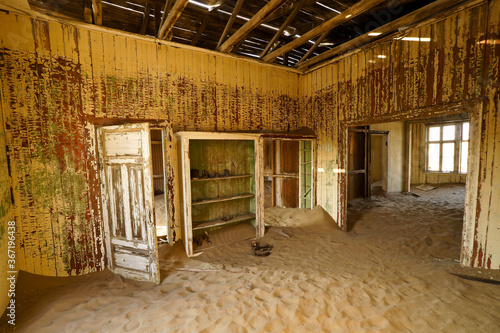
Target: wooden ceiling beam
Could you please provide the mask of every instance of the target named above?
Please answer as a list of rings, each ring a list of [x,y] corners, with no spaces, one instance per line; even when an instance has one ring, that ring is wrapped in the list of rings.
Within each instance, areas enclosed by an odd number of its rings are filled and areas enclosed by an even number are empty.
[[[102,25],[102,0],[92,0],[92,1],[93,21],[95,25]]]
[[[171,9],[173,4],[174,0],[166,0],[164,8],[163,13],[161,20],[160,26],[163,25],[163,24]]]
[[[196,34],[193,39],[192,44],[192,46],[196,46],[196,45],[201,37],[208,23],[208,20],[204,20],[201,25],[199,29],[197,30]]]
[[[219,40],[216,49],[219,49],[220,45],[223,43],[235,20],[243,4],[244,0],[238,0],[237,4],[236,4],[230,17]]]
[[[270,22],[281,17],[286,15],[293,11],[299,4],[301,1],[299,0],[289,5],[282,6],[282,7],[271,14],[264,20],[265,23]],[[319,0],[306,0],[305,4],[301,7],[309,6],[318,1]]]
[[[170,11],[169,11],[168,15],[163,23],[160,27],[157,38],[161,39],[166,39],[170,33],[175,23],[190,0],[177,0]]]
[[[303,44],[321,34],[332,29],[365,12],[386,0],[363,0],[343,11],[342,13],[335,16],[304,34],[300,37],[267,55],[263,59],[264,61],[269,62],[273,61],[279,56]]]
[[[262,23],[265,19],[282,5],[289,0],[270,0],[267,4],[239,29],[221,45],[219,51],[228,53],[231,52],[234,46],[243,39],[254,29]]]
[[[457,6],[468,0],[459,1],[455,0],[438,0],[432,3],[414,11],[402,17],[349,41],[322,53],[310,59],[298,64],[297,68],[303,70],[319,62],[340,54],[351,49],[356,48],[380,38],[401,28],[408,27],[418,23],[438,13],[448,9],[453,6]],[[370,34],[379,34],[376,36],[370,36]]]
[[[146,2],[143,19],[141,23],[141,26],[139,34],[144,35],[146,31],[148,24],[149,20],[149,16],[151,8],[151,6],[149,2],[147,4]]]
[[[329,30],[327,31],[325,31],[315,42],[299,61],[296,65],[297,65],[306,60],[316,49],[328,34],[331,31]]]
[[[286,28],[293,20],[303,6],[305,4],[306,0],[300,0],[300,1],[295,7],[292,12],[287,18],[280,28],[273,37],[264,50],[260,55],[261,58],[266,55],[272,46],[281,35]]]

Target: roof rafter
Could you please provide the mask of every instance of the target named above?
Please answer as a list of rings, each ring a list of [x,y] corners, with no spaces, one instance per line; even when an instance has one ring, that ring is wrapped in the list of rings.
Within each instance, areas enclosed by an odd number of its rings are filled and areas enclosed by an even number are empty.
[[[168,14],[168,15],[163,23],[160,27],[157,38],[162,39],[166,39],[167,35],[170,33],[175,23],[188,3],[190,1],[188,0],[177,0]],[[166,14],[165,12],[164,15]]]
[[[140,34],[143,35],[145,34],[149,20],[149,16],[151,8],[151,6],[149,2],[147,2],[145,6],[144,14],[143,19],[141,23]]]
[[[271,14],[276,10],[288,0],[270,0],[267,4],[239,29],[221,45],[219,51],[229,53],[236,44],[243,39],[254,29],[259,25]]]
[[[194,37],[191,45],[194,46],[197,44],[203,33],[208,23],[208,20],[204,20],[201,25],[199,29],[197,31],[195,36]]]
[[[319,37],[306,53],[300,60],[297,64],[297,65],[307,59],[316,49],[326,37],[331,30],[327,30]]]
[[[223,43],[237,16],[243,4],[244,0],[238,0],[237,4],[236,4],[230,17],[226,25],[217,45],[216,49],[219,49],[220,45]]]
[[[305,43],[309,40],[323,33],[328,30],[328,31],[353,18],[373,8],[386,0],[363,0],[350,7],[340,14],[335,16],[304,34],[300,37],[265,56],[263,60],[267,62],[271,62],[281,55]]]
[[[260,57],[261,57],[265,56],[271,47],[277,39],[281,36],[283,32],[286,28],[293,20],[303,6],[305,4],[306,0],[300,0],[300,1],[295,7],[292,12],[287,18],[280,28],[273,37],[264,50],[261,54]]]
[[[428,18],[433,15],[438,13],[451,7],[459,5],[469,0],[456,1],[458,0],[437,0],[437,1],[425,6],[380,27],[331,49],[320,54],[310,59],[298,64],[297,68],[303,70],[317,63],[354,48],[359,47],[367,43],[371,42],[400,28],[407,27],[418,23]],[[376,34],[378,36],[370,36]]]

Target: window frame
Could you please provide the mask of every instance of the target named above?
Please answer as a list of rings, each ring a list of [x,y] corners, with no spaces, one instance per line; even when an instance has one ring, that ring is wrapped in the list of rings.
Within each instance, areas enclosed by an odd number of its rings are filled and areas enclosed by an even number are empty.
[[[425,129],[426,132],[425,137],[425,164],[424,171],[427,173],[433,173],[456,174],[464,175],[468,173],[460,172],[461,168],[461,158],[463,154],[462,149],[462,142],[470,142],[470,123],[468,119],[463,121],[444,122],[436,123],[426,124]],[[454,154],[453,159],[454,163],[452,171],[442,171],[443,161],[443,143],[454,143]],[[439,170],[429,170],[429,144],[439,144]],[[455,125],[455,136],[453,140],[443,140],[443,127],[450,125]],[[429,136],[430,128],[434,128],[439,126],[440,130],[440,137],[439,141],[430,141]],[[465,123],[469,123],[469,136],[468,140],[463,140],[462,134],[463,124]]]

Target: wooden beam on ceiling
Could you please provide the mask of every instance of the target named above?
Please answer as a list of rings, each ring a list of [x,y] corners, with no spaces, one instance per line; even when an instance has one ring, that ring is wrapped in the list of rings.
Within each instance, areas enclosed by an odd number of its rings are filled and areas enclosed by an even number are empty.
[[[254,29],[262,23],[265,19],[282,5],[289,0],[270,0],[267,4],[239,29],[225,42],[221,45],[219,51],[229,53],[236,44],[243,39]]]
[[[144,35],[146,31],[148,24],[149,20],[149,16],[151,8],[151,6],[149,2],[147,2],[145,6],[144,14],[143,19],[141,25],[140,32],[138,32],[142,35]]]
[[[322,53],[310,59],[298,64],[297,68],[303,70],[319,62],[340,54],[351,49],[364,45],[399,29],[400,28],[405,28],[418,23],[436,14],[453,6],[457,6],[469,0],[458,1],[456,0],[438,0],[406,15],[369,32]],[[370,36],[376,34],[378,36]]]
[[[273,37],[264,50],[260,55],[261,58],[266,55],[272,46],[281,35],[286,28],[293,20],[303,6],[305,4],[306,0],[300,0],[300,1],[295,7],[292,12],[287,18],[280,28]]]
[[[158,35],[160,26],[161,26],[162,17],[161,12],[161,3],[158,1],[154,1],[154,11],[155,25],[155,29],[154,31],[156,35]]]
[[[92,0],[93,20],[95,25],[102,25],[102,0]]]
[[[303,44],[321,34],[334,28],[371,9],[386,0],[363,0],[350,7],[340,14],[335,16],[304,34],[300,37],[267,55],[263,59],[264,61],[269,62],[273,61],[279,56]]]
[[[163,24],[171,9],[173,4],[174,0],[166,0],[164,8],[163,13],[161,20],[160,26],[163,25]]]
[[[188,4],[189,0],[177,0],[168,14],[168,16],[160,27],[157,38],[162,39],[166,39],[173,27],[178,18],[182,13],[182,12],[186,6]]]
[[[308,58],[316,49],[321,43],[328,34],[331,31],[329,30],[327,31],[325,31],[315,42],[306,53],[300,60],[296,65],[296,66]]]
[[[293,11],[299,4],[302,1],[298,0],[293,3],[289,4],[286,4],[268,16],[264,21],[265,23],[270,22],[276,19],[286,15]],[[309,6],[318,1],[319,0],[306,0],[305,4],[301,7]]]
[[[224,41],[227,35],[227,34],[231,28],[244,1],[245,0],[238,0],[237,4],[236,4],[230,17],[219,40],[216,49],[218,50],[220,46]]]
[[[201,25],[199,29],[197,30],[196,34],[193,39],[192,44],[192,46],[196,46],[196,45],[201,37],[208,23],[208,20],[204,20]]]
[[[84,11],[84,21],[87,23],[91,24],[93,23],[92,12],[92,0],[85,0],[83,1]]]

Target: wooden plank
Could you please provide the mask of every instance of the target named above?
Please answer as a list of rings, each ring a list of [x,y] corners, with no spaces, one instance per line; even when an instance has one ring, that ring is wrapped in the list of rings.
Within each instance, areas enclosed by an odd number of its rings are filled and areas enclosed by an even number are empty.
[[[280,48],[272,52],[262,59],[266,62],[270,62],[274,60],[279,56],[294,49],[312,39],[320,35],[326,31],[329,31],[338,26],[348,21],[353,19],[357,16],[364,13],[383,2],[383,0],[362,0],[344,11],[318,26]]]
[[[213,181],[229,179],[233,179],[244,178],[252,177],[254,176],[250,174],[246,174],[246,175],[225,176],[209,178],[193,178],[192,177],[191,182],[210,181]]]
[[[219,47],[218,51],[227,53],[231,52],[236,44],[241,41],[254,29],[258,26],[271,14],[283,4],[288,0],[270,0],[267,4],[248,21],[239,29],[225,42]]]
[[[222,226],[226,225],[233,224],[253,219],[256,217],[256,214],[245,214],[247,215],[242,215],[234,217],[229,220],[218,220],[203,222],[193,222],[193,231],[205,229],[218,226]]]
[[[204,20],[198,29],[193,39],[191,44],[192,46],[196,46],[196,45],[202,36],[203,32],[204,32],[209,21],[208,20]]]
[[[256,196],[252,193],[249,193],[245,194],[228,197],[219,198],[202,200],[197,201],[193,201],[192,204],[193,206],[197,205],[201,205],[214,203],[228,201],[229,201],[250,198],[252,198]]]
[[[148,25],[150,12],[151,10],[151,5],[148,1],[145,6],[145,8],[142,21],[141,23],[141,27],[139,33],[139,34],[144,35],[146,31]]]
[[[168,34],[170,33],[175,23],[179,17],[182,13],[182,12],[187,5],[189,1],[190,0],[177,0],[173,6],[167,17],[159,29],[157,36],[160,39],[167,39]]]
[[[404,27],[406,28],[412,25],[416,24],[453,6],[457,6],[463,3],[463,1],[458,2],[454,0],[439,0],[412,12],[406,15],[358,37],[322,53],[319,55],[303,62],[297,68],[303,70],[319,62],[340,54],[354,48],[364,45],[400,28]],[[315,38],[312,36],[304,40],[301,44],[305,43],[308,39]],[[289,51],[288,48],[283,51],[277,50],[283,53]],[[381,35],[372,36],[374,33],[378,33]],[[305,33],[301,38],[307,35]],[[268,57],[272,55],[269,53]]]
[[[102,16],[102,0],[92,0],[92,4],[93,20],[94,24],[101,26],[103,17]]]
[[[221,45],[224,41],[232,26],[243,4],[244,0],[238,0],[226,25],[220,38],[216,47],[216,50],[220,50],[219,49]]]
[[[298,4],[299,5],[296,5],[292,12],[281,26],[267,45],[264,50],[260,55],[261,58],[264,57],[273,45],[278,39],[282,34],[283,32],[294,19],[295,17],[303,6],[305,4],[306,0],[300,0]]]

